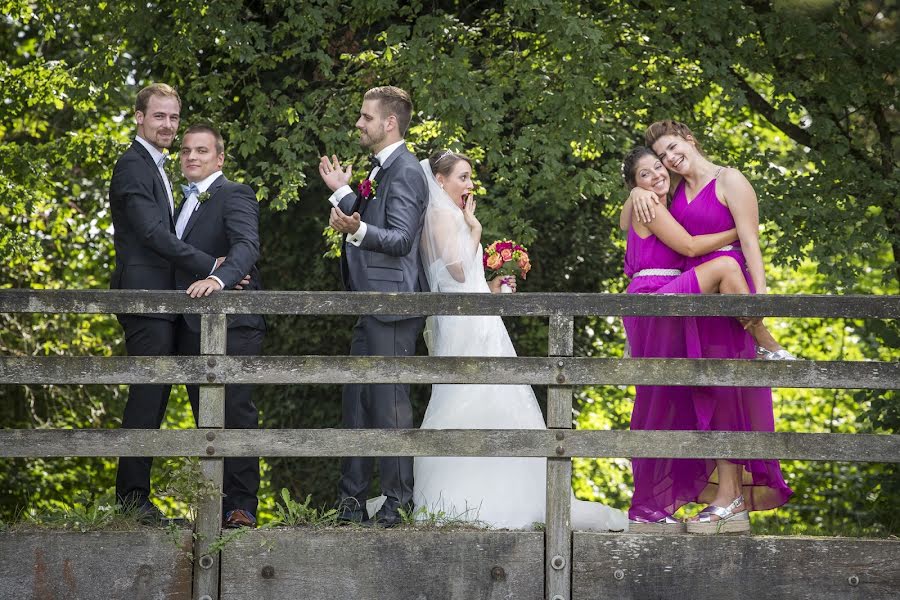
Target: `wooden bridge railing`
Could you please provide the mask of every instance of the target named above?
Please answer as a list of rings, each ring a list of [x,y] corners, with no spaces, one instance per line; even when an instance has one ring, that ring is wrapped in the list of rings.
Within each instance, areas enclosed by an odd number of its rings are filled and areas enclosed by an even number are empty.
[[[898,362],[864,362],[574,358],[573,353],[573,317],[586,315],[761,316],[897,319],[900,314],[900,296],[785,296],[549,294],[483,295],[453,294],[384,294],[321,292],[225,292],[195,301],[180,292],[0,290],[1,313],[201,313],[201,357],[0,357],[0,384],[88,384],[201,383],[199,431],[119,430],[0,430],[0,457],[115,456],[200,456],[204,475],[221,489],[224,456],[522,456],[547,458],[547,506],[545,544],[545,596],[551,600],[571,598],[572,535],[570,520],[571,457],[759,458],[883,462],[900,462],[900,435],[662,431],[572,431],[572,385],[691,385],[897,389],[900,385]],[[275,384],[334,384],[357,382],[548,384],[547,430],[224,430],[224,385],[230,383]],[[317,315],[463,315],[546,316],[550,318],[548,357],[491,358],[490,368],[474,357],[225,356],[226,315],[247,313]],[[214,498],[199,509],[195,547],[194,597],[202,600],[219,598],[218,558],[206,549],[220,535],[221,498]]]

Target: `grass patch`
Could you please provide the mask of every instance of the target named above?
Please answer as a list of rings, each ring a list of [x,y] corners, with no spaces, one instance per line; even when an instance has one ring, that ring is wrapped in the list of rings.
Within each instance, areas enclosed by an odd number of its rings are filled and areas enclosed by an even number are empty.
[[[491,529],[490,525],[477,519],[479,508],[467,509],[459,513],[454,513],[439,509],[431,510],[424,506],[419,506],[410,511],[406,511],[400,507],[399,511],[402,521],[401,526],[423,529],[465,529],[480,530]]]
[[[135,509],[124,510],[116,505],[112,494],[104,494],[97,496],[84,493],[77,496],[71,505],[59,504],[36,511],[25,511],[15,523],[5,524],[4,530],[9,531],[32,528],[71,531],[83,533],[94,531],[133,531],[143,527],[138,521],[138,513]]]
[[[280,494],[282,502],[276,503],[274,510],[274,519],[268,526],[277,526],[281,525],[291,527],[305,526],[318,527],[336,526],[337,522],[338,511],[333,508],[329,509],[325,507],[317,508],[311,505],[311,495],[307,495],[305,502],[298,502],[293,499],[286,488],[282,488]]]
[[[840,526],[830,525],[826,527],[816,524],[784,521],[777,519],[761,517],[757,518],[751,513],[752,535],[793,536],[814,536],[860,538],[889,538],[894,537],[886,529],[875,526],[867,526],[847,524]]]

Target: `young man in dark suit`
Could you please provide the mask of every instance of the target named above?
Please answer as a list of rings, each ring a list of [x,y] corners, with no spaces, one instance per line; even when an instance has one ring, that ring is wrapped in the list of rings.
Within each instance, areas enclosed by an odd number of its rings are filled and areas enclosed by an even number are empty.
[[[249,289],[262,289],[259,274],[255,264],[259,256],[259,207],[254,192],[249,186],[229,181],[221,171],[225,156],[224,142],[219,132],[209,124],[189,126],[183,137],[180,153],[181,169],[190,185],[182,186],[185,198],[176,220],[176,235],[183,241],[211,255],[225,255],[229,258],[214,274],[198,280],[190,270],[176,268],[175,281],[177,289],[185,289],[193,297],[205,296],[224,288],[231,288],[240,283],[245,273],[250,275]],[[225,527],[255,526],[260,475],[258,458],[242,457],[225,457],[223,510]],[[227,355],[260,355],[266,326],[262,315],[233,315],[228,317]],[[252,400],[252,385],[225,385],[225,427],[230,428],[258,428],[258,412]],[[197,314],[183,314],[177,320],[178,355],[197,355],[200,351],[200,320]],[[195,419],[199,417],[199,386],[190,384],[187,389]]]
[[[169,180],[163,166],[166,159],[164,151],[170,147],[178,130],[181,104],[177,92],[166,84],[153,84],[138,92],[135,105],[136,137],[129,149],[120,157],[114,168],[109,194],[114,231],[115,265],[111,280],[112,289],[174,289],[175,265],[200,279],[212,273],[223,260],[179,240],[175,234],[174,201]],[[175,314],[124,315],[116,315],[125,333],[126,349],[130,356],[172,355],[175,350]],[[121,457],[115,482],[119,505],[137,510],[144,521],[155,522],[162,518],[160,511],[150,500],[150,475],[152,457]],[[162,422],[170,390],[170,385],[131,385],[122,421],[122,428],[158,428]]]
[[[412,103],[407,91],[391,86],[383,86],[366,91],[356,126],[360,133],[360,144],[372,152],[373,167],[368,178],[370,185],[363,185],[358,195],[349,187],[350,167],[343,168],[336,157],[321,157],[319,168],[323,181],[333,192],[330,225],[345,236],[341,259],[342,275],[346,289],[353,291],[410,292],[428,290],[419,254],[419,243],[428,197],[428,184],[419,162],[406,146],[403,137],[411,119]],[[370,522],[364,510],[374,462],[371,457],[349,457],[344,459],[339,487],[339,519],[391,527],[401,522],[401,510],[412,511],[413,459],[409,457],[384,457],[379,460],[380,479],[385,502]],[[345,428],[413,428],[409,384],[350,384],[343,388],[343,424]],[[362,315],[354,326],[350,355],[407,356],[414,354],[416,342],[424,324],[424,318]]]

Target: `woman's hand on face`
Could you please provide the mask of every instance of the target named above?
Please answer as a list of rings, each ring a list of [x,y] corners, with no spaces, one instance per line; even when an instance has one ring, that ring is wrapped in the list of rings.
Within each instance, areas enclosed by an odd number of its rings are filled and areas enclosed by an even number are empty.
[[[470,192],[466,197],[463,209],[463,213],[466,224],[473,230],[481,230],[482,226],[475,216],[476,204],[477,204],[473,195]]]
[[[487,282],[492,293],[501,293],[501,286],[505,283],[514,293],[517,290],[516,277],[511,275],[499,276]]]
[[[639,223],[648,223],[655,218],[655,205],[660,204],[660,199],[655,192],[638,187],[634,187],[629,196],[632,202],[632,209],[637,215]]]

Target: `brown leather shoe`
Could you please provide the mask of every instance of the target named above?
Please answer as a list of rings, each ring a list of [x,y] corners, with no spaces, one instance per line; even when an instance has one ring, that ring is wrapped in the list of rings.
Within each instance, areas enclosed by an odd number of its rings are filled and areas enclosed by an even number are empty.
[[[253,514],[246,510],[242,509],[236,509],[226,513],[223,522],[223,528],[237,528],[244,527],[255,528],[257,524],[256,519]]]

